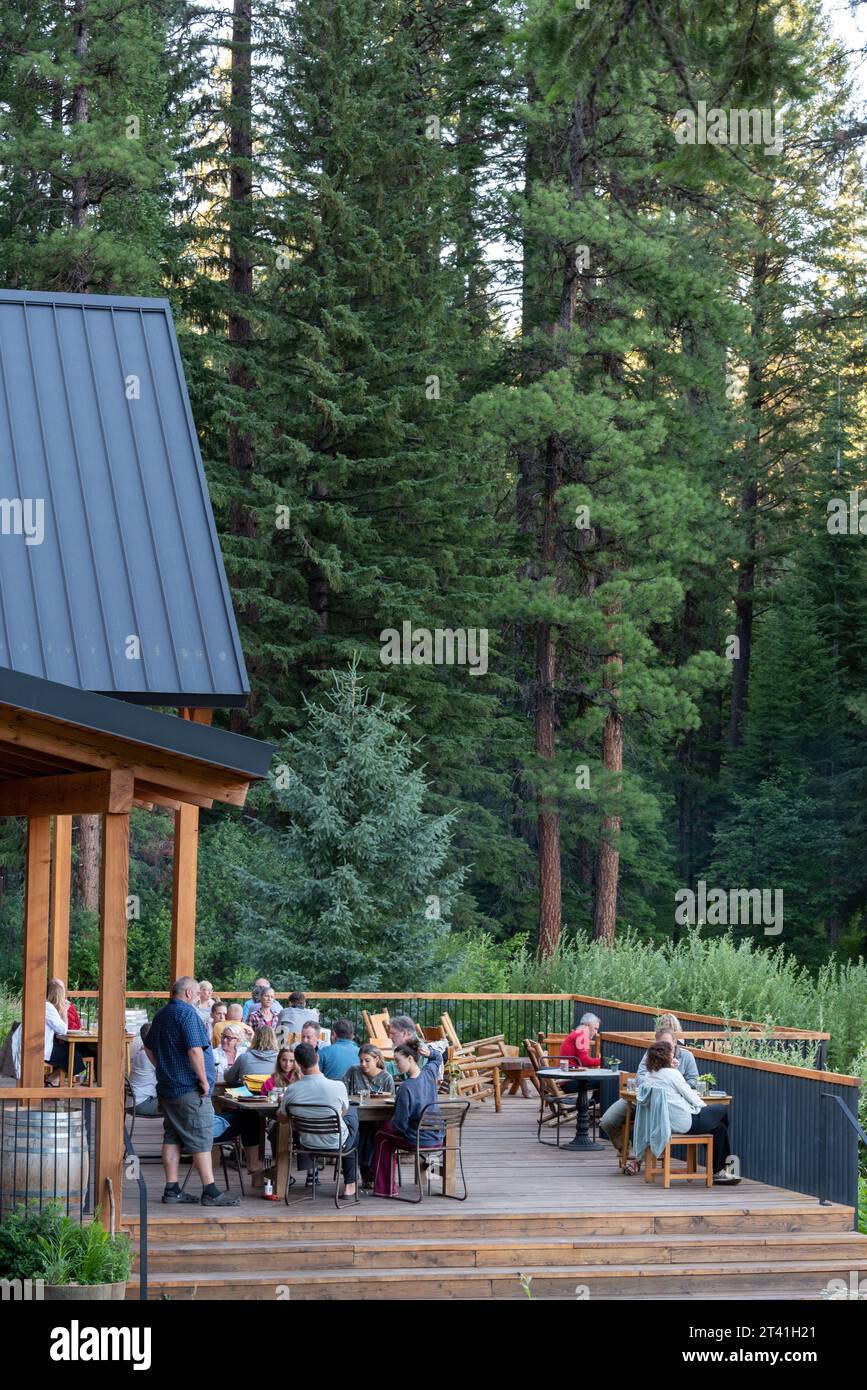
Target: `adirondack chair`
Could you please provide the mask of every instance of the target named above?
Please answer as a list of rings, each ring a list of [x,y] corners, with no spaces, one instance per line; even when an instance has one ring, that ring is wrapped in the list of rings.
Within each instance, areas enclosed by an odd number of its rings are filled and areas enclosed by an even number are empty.
[[[362,1019],[368,1034],[368,1041],[380,1048],[384,1047],[391,1049],[392,1044],[388,1032],[390,1017],[388,1010],[384,1009],[381,1013],[371,1014],[366,1010],[362,1010]]]
[[[447,1012],[442,1014],[440,1020],[443,1035],[449,1042],[450,1051],[455,1050],[460,1054],[468,1056],[498,1056],[502,1057],[518,1055],[518,1048],[505,1044],[504,1034],[495,1035],[465,1043],[461,1042],[450,1016]]]

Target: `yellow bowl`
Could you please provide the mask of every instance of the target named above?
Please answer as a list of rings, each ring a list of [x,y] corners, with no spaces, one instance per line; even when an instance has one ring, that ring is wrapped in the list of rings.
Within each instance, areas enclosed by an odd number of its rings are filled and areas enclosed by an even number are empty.
[[[244,1083],[252,1094],[259,1094],[269,1074],[257,1075],[246,1074],[244,1077]]]

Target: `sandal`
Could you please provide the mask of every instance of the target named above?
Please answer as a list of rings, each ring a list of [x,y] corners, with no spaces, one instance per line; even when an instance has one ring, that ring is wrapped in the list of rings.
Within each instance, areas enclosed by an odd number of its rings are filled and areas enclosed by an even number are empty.
[[[635,1158],[629,1158],[626,1162],[622,1169],[623,1175],[630,1176],[636,1176],[640,1171],[640,1164]]]
[[[199,1204],[200,1199],[193,1194],[182,1191],[176,1192],[163,1193],[162,1202],[165,1204]]]

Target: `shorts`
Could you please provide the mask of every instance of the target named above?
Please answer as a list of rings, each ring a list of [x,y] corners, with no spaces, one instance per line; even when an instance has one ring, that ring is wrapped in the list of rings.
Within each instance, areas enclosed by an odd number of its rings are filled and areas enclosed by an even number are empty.
[[[210,1098],[202,1095],[197,1089],[171,1099],[159,1097],[164,1120],[164,1145],[179,1145],[184,1152],[192,1154],[210,1152],[213,1146],[214,1112]]]

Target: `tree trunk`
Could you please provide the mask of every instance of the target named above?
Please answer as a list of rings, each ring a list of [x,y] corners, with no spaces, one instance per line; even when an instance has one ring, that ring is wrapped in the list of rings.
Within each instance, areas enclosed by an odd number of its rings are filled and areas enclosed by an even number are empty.
[[[76,871],[76,890],[78,905],[92,912],[99,912],[100,856],[100,815],[82,815],[79,820],[78,857]]]
[[[252,339],[252,326],[246,307],[253,299],[253,262],[249,251],[253,209],[252,152],[252,65],[251,60],[252,0],[234,0],[231,63],[231,108],[229,138],[230,160],[228,278],[230,297],[228,336],[231,347],[241,349],[231,354],[228,373],[230,383],[246,391],[252,390],[254,384],[249,371],[246,351]],[[229,427],[229,461],[236,473],[242,476],[251,472],[254,465],[253,440],[245,429],[233,420]],[[257,530],[248,508],[238,505],[231,520],[232,534],[253,537]]]
[[[769,254],[761,252],[754,257],[752,281],[753,308],[751,330],[752,352],[748,367],[748,399],[749,435],[746,441],[746,478],[741,492],[740,511],[745,524],[745,553],[740,563],[735,601],[736,620],[735,633],[738,643],[733,672],[729,741],[732,751],[742,742],[744,721],[748,699],[756,577],[757,541],[757,509],[759,501],[759,479],[761,475],[764,369],[765,287],[770,268]]]
[[[71,183],[71,197],[70,218],[72,226],[77,232],[85,228],[88,202],[88,182],[86,172],[74,176]],[[74,22],[74,51],[76,59],[82,62],[86,59],[89,46],[89,32],[87,24],[87,14],[88,0],[74,0],[73,8]],[[89,119],[87,88],[84,82],[79,81],[74,85],[70,106],[70,123],[74,126],[86,124]],[[88,287],[89,275],[86,260],[79,255],[75,259],[66,277],[66,286],[72,293],[85,293]]]
[[[597,863],[594,937],[610,946],[615,942],[620,854],[616,841],[621,828],[621,816],[607,811],[601,819]],[[620,655],[612,654],[606,662],[605,686],[610,692],[611,705],[604,724],[602,738],[602,765],[612,780],[611,792],[616,796],[620,795],[623,764],[623,720],[617,708],[618,691],[616,682],[621,668]]]
[[[557,945],[562,927],[560,818],[555,797],[543,789],[538,796],[539,914],[539,950],[544,955],[549,955]],[[551,624],[543,622],[537,626],[536,651],[535,748],[536,756],[549,762],[554,760],[556,737],[555,685],[557,668],[556,653],[556,633]],[[543,573],[551,573],[556,561],[557,490],[560,484],[559,450],[549,446],[546,470],[541,555]]]

